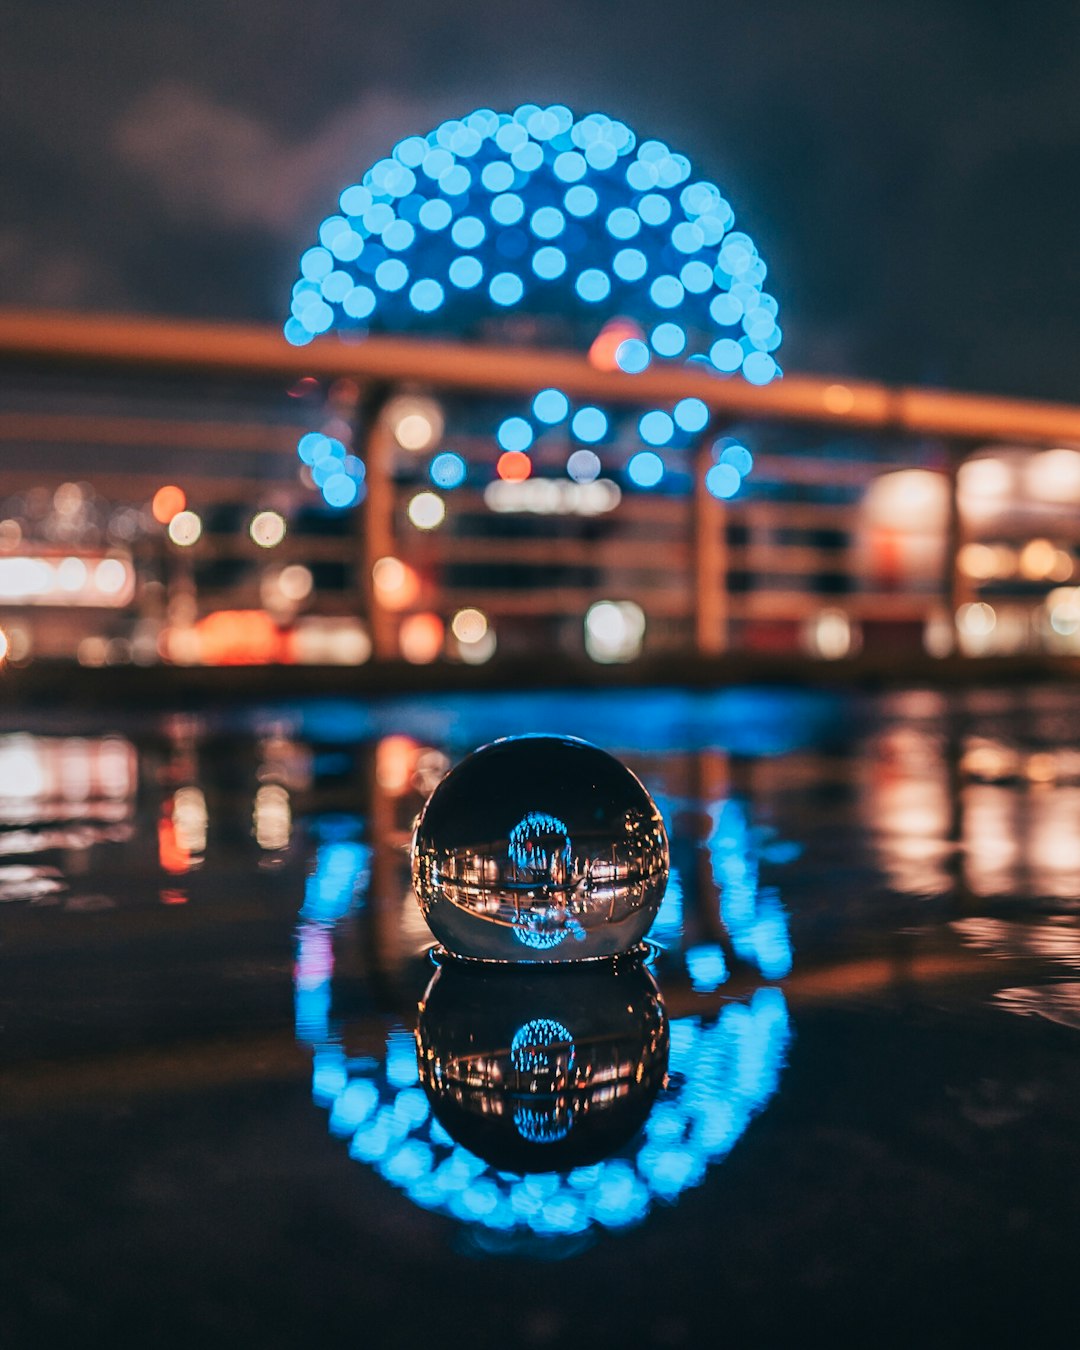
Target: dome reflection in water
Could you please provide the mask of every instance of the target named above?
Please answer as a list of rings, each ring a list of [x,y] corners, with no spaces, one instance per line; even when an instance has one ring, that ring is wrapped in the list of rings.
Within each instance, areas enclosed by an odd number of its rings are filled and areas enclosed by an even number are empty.
[[[662,900],[668,877],[668,842],[661,815],[644,787],[618,760],[584,741],[558,736],[522,736],[497,741],[469,755],[437,786],[420,816],[413,839],[412,882],[427,924],[448,951],[462,957],[509,962],[564,962],[616,955],[638,945],[651,925]]]
[[[420,1078],[437,1120],[455,1140],[498,1170],[523,1174],[590,1166],[626,1145],[642,1126],[665,1079],[668,1055],[668,1023],[657,984],[641,959],[626,957],[609,963],[515,972],[447,959],[441,963],[420,1005],[417,1041]]]

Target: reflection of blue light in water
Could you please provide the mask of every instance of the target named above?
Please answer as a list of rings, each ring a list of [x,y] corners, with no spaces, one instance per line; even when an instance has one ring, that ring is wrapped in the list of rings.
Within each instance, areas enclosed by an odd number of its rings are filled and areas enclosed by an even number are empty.
[[[692,986],[697,992],[710,993],[714,991],[728,979],[727,965],[721,948],[713,943],[686,949],[684,958]]]
[[[371,852],[369,845],[344,841],[324,844],[317,848],[313,873],[307,880],[301,918],[327,924],[334,924],[348,912],[356,896],[366,889]]]
[[[743,804],[733,798],[720,804],[708,842],[714,880],[721,892],[721,917],[730,936],[735,953],[755,966],[766,979],[781,979],[789,973],[792,965],[792,954],[786,913],[774,888],[759,888],[758,857],[760,842],[751,828]]]
[[[350,1138],[349,1155],[371,1167],[423,1209],[443,1213],[512,1244],[521,1234],[551,1239],[596,1228],[617,1231],[641,1222],[656,1201],[671,1202],[704,1179],[708,1167],[724,1158],[777,1089],[791,1033],[783,991],[774,987],[758,989],[749,1001],[726,1003],[716,1018],[681,1018],[670,1023],[669,1088],[655,1104],[643,1131],[621,1151],[598,1163],[557,1174],[526,1176],[497,1171],[456,1143],[431,1115],[426,1096],[417,1083],[415,1040],[403,1027],[392,1029],[383,1057],[348,1056],[331,1021],[332,923],[361,902],[370,854],[362,845],[346,844],[357,852],[330,852],[348,841],[335,838],[320,847],[304,905],[313,907],[300,928],[296,969],[296,1034],[313,1048],[312,1099],[330,1112],[330,1132]],[[791,952],[785,913],[774,891],[758,889],[756,856],[790,862],[793,850],[749,822],[741,802],[721,802],[708,843],[716,881],[722,888],[722,915],[737,954],[757,965],[767,979],[777,979],[790,968]],[[539,1072],[575,1049],[569,1029],[552,1018],[537,1017],[525,1023],[513,1037],[511,1055],[522,1072]],[[659,942],[679,941],[683,893],[674,868],[652,934]],[[524,1138],[555,1140],[564,1120],[530,1100],[516,1123]],[[688,962],[713,960],[702,948]]]

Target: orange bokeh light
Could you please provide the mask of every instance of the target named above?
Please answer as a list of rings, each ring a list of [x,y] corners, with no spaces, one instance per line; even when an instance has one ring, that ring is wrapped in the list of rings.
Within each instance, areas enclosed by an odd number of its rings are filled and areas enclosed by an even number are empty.
[[[418,742],[405,735],[391,735],[382,738],[376,746],[376,779],[380,787],[390,795],[399,796],[407,792],[414,771],[419,750]]]
[[[158,489],[152,500],[151,510],[155,520],[164,525],[168,525],[174,517],[186,508],[187,502],[186,495],[182,489],[175,485],[165,485]]]
[[[215,666],[230,665],[259,665],[290,662],[289,644],[271,617],[263,611],[251,610],[223,611],[208,614],[196,626],[200,664]]]
[[[508,482],[522,482],[530,477],[532,469],[532,463],[528,455],[521,451],[507,451],[499,456],[497,463],[497,472],[500,478]]]
[[[445,633],[443,622],[435,613],[423,612],[408,616],[402,622],[399,632],[400,651],[406,661],[419,665],[430,663],[438,657],[442,649]]]

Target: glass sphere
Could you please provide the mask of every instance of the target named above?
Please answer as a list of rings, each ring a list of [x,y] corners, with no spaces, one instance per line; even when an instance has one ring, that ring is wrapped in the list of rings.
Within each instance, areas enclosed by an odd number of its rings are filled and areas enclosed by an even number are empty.
[[[420,1007],[416,1041],[420,1079],[438,1121],[457,1142],[501,1171],[523,1173],[563,1170],[594,1164],[625,1145],[640,1129],[665,1078],[668,1058],[668,1022],[656,982],[640,957],[628,956],[609,962],[517,972],[489,965],[445,960],[430,983]]]
[[[412,879],[422,912],[435,937],[451,954],[473,959],[520,962],[569,962],[616,955],[638,945],[652,924],[665,891],[669,865],[668,842],[661,814],[640,781],[614,757],[586,742],[569,737],[538,735],[506,738],[475,751],[452,770],[435,789],[418,819],[412,843]]]

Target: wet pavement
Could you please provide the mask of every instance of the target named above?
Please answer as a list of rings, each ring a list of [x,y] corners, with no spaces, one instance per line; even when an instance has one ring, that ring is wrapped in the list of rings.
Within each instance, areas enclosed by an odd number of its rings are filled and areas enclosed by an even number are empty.
[[[984,1346],[1072,1333],[1080,1171],[1080,694],[1049,686],[961,692],[631,691],[294,702],[191,714],[0,714],[0,1227],[4,1256],[0,1344],[11,1347],[324,1343],[666,1347],[720,1342]],[[480,743],[525,730],[582,735],[623,758],[653,794],[670,833],[672,872],[652,935],[659,949],[648,964],[470,978],[430,962],[428,935],[409,886],[408,841],[415,813],[447,769]]]

